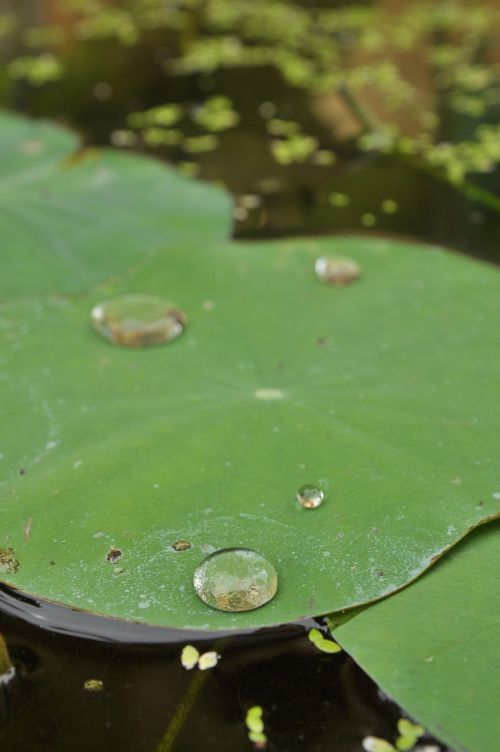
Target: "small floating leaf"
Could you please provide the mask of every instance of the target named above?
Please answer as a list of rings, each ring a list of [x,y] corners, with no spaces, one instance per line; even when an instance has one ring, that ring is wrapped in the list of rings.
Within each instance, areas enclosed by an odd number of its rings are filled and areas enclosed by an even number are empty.
[[[205,653],[204,653],[199,657],[198,666],[201,671],[213,668],[216,666],[220,658],[220,656],[214,651],[210,651]]]
[[[309,631],[308,636],[309,639],[313,644],[317,648],[323,652],[332,654],[340,652],[342,649],[336,642],[330,639],[324,637],[318,629],[314,628]]]
[[[401,752],[409,752],[415,745],[418,740],[425,732],[425,730],[423,726],[415,724],[406,719],[403,718],[398,721],[397,727],[400,735],[396,741],[396,748]]]
[[[90,692],[100,692],[104,689],[104,684],[102,680],[98,679],[89,679],[84,682],[84,689]]]
[[[385,199],[382,203],[382,211],[387,214],[396,214],[398,210],[398,204],[395,200],[391,199]]]
[[[264,723],[262,718],[263,710],[261,706],[254,706],[249,708],[246,715],[246,724],[248,731],[248,738],[257,746],[264,748],[267,742],[267,738],[264,732]]]
[[[190,645],[186,645],[183,649],[181,655],[181,663],[188,671],[197,666],[200,655],[198,651],[194,646]]]

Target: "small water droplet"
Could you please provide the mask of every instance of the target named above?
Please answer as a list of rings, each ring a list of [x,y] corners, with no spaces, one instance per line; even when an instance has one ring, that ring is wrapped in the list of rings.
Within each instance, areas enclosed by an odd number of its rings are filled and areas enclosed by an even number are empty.
[[[182,551],[190,549],[192,545],[189,541],[181,539],[172,544],[172,548],[176,551]]]
[[[320,506],[324,498],[324,492],[318,487],[311,485],[304,485],[297,491],[297,499],[302,506],[307,509],[314,509]]]
[[[358,279],[361,275],[361,268],[357,262],[347,257],[319,257],[315,263],[315,271],[316,275],[320,281],[337,286],[345,286]]]
[[[143,347],[167,343],[175,339],[182,334],[187,324],[187,316],[172,304],[158,297],[142,294],[126,294],[100,303],[91,310],[91,318],[94,328],[106,339],[115,344],[130,347]]]
[[[263,605],[272,599],[277,591],[278,579],[276,571],[272,563],[261,554],[253,550],[244,548],[229,548],[216,551],[205,558],[195,571],[193,583],[198,596],[207,604],[220,610],[235,612],[253,610]]]
[[[194,668],[198,663],[200,655],[198,651],[194,646],[190,645],[186,645],[183,649],[181,655],[181,663],[185,669],[190,670]]]

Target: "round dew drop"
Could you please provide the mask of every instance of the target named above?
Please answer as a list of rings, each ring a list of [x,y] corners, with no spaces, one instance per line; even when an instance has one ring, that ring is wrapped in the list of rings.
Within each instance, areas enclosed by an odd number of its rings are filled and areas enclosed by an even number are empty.
[[[91,310],[91,321],[96,331],[111,343],[122,346],[139,348],[148,346],[168,343],[180,336],[183,332],[187,324],[187,316],[179,309],[172,304],[158,297],[144,294],[124,294],[100,303]]]
[[[271,562],[261,554],[253,550],[244,548],[229,548],[216,551],[205,558],[195,571],[193,582],[196,593],[207,605],[223,611],[236,612],[253,610],[263,605],[272,599],[276,593],[278,584],[277,572]]]
[[[358,279],[361,275],[361,268],[357,262],[350,258],[346,257],[320,257],[316,260],[314,268],[317,278],[322,282],[337,286],[344,286],[349,284]]]
[[[324,492],[318,487],[310,485],[304,485],[297,491],[297,499],[302,506],[307,509],[314,509],[320,506],[324,499]]]

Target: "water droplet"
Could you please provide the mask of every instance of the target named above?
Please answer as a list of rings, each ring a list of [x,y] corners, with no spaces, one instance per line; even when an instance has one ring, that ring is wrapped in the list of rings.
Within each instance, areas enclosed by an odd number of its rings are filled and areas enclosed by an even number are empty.
[[[371,227],[375,225],[376,223],[376,217],[373,213],[369,213],[369,212],[362,215],[361,220],[362,224],[366,227]]]
[[[359,264],[352,259],[345,257],[319,257],[315,263],[315,271],[316,275],[320,281],[337,286],[344,286],[354,281],[360,277],[361,271]]]
[[[337,208],[343,208],[347,207],[350,203],[350,197],[346,194],[338,192],[334,192],[329,195],[329,200],[332,205]]]
[[[207,604],[220,610],[233,612],[253,610],[263,605],[272,599],[277,591],[278,579],[274,566],[261,554],[253,550],[244,548],[228,548],[216,551],[208,556],[196,569],[193,582],[198,596]]]
[[[187,316],[172,304],[158,297],[142,294],[126,294],[103,302],[95,306],[91,312],[91,318],[94,328],[105,338],[114,344],[131,347],[142,347],[170,342],[182,334],[187,324]]]
[[[331,654],[340,652],[342,650],[340,646],[334,641],[325,637],[318,629],[314,628],[308,632],[308,637],[314,646],[323,652]]]
[[[181,539],[172,544],[172,548],[176,551],[182,551],[190,549],[192,545],[189,541]]]
[[[307,509],[314,509],[320,506],[324,498],[324,492],[318,487],[311,485],[304,485],[297,491],[297,499],[302,506]]]

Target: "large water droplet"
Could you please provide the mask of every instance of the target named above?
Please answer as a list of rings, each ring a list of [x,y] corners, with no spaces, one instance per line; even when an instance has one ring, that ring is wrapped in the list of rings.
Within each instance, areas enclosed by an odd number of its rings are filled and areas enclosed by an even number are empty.
[[[125,294],[103,302],[94,307],[91,312],[91,317],[94,328],[104,337],[114,344],[131,347],[143,347],[160,344],[167,343],[177,338],[184,330],[187,323],[187,316],[172,304],[158,297],[144,294]]]
[[[318,487],[311,485],[304,485],[297,491],[297,499],[302,506],[307,509],[313,509],[319,507],[323,501],[324,497],[324,492]]]
[[[261,554],[253,550],[244,548],[227,548],[215,552],[206,557],[196,570],[194,576],[194,587],[199,597],[207,604],[220,610],[233,612],[253,610],[263,605],[272,599],[277,591],[278,579],[274,566]]]
[[[315,263],[315,272],[317,277],[323,282],[338,286],[344,286],[358,279],[361,275],[361,268],[357,262],[350,258],[346,257],[335,257],[319,257]]]

